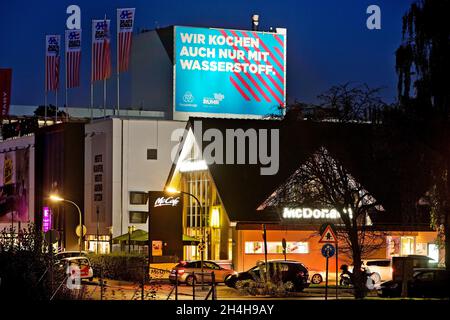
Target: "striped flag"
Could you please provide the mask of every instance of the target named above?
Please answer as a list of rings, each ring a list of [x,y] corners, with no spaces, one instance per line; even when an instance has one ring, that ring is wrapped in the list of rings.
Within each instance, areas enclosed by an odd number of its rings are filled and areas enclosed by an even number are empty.
[[[51,91],[55,91],[58,89],[59,81],[59,76],[60,54],[60,35],[46,35],[46,58],[45,67],[46,71],[45,76],[45,92]]]
[[[92,20],[92,79],[91,77],[92,82],[100,80],[105,80],[111,76],[111,63],[110,40],[110,20]]]
[[[118,43],[118,60],[119,72],[124,72],[128,70],[129,66],[129,61],[131,48],[133,27],[134,24],[135,8],[125,8],[121,9],[117,9],[117,21]]]
[[[65,36],[66,56],[66,87],[69,88],[80,87],[80,73],[81,51],[81,30],[66,30]]]

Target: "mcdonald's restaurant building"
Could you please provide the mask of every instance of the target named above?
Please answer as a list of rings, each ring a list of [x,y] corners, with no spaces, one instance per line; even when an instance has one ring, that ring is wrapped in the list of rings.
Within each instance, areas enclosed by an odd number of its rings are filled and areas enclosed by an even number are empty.
[[[177,195],[182,201],[180,230],[185,238],[198,239],[205,233],[206,244],[204,259],[228,261],[236,271],[246,270],[265,259],[262,227],[266,226],[267,258],[295,260],[303,263],[311,270],[324,271],[325,260],[321,253],[319,227],[325,223],[333,223],[339,228],[342,224],[338,210],[328,207],[319,208],[297,201],[294,194],[284,195],[283,201],[278,198],[281,189],[294,193],[295,187],[282,188],[288,185],[293,174],[321,147],[326,147],[332,156],[345,165],[349,173],[363,185],[382,205],[382,211],[365,216],[368,233],[380,239],[379,244],[364,255],[365,259],[384,259],[394,256],[415,254],[429,256],[437,262],[444,262],[444,253],[436,243],[437,233],[430,228],[428,208],[418,208],[416,203],[411,207],[416,209],[406,214],[391,195],[398,191],[385,187],[391,185],[401,190],[402,186],[381,173],[381,169],[367,159],[365,145],[360,143],[367,133],[364,126],[352,125],[345,127],[327,123],[302,122],[290,125],[277,120],[252,120],[191,118],[179,149],[178,158],[171,168],[165,189],[182,191]],[[256,139],[261,129],[267,132],[278,129],[279,143],[278,158],[271,159],[272,164],[266,164],[207,163],[203,157],[212,138],[204,139],[209,128],[226,137],[228,130],[256,130]],[[200,259],[201,254],[197,241],[179,246],[175,254],[185,260]],[[352,263],[345,240],[339,242],[339,260],[331,264],[330,272],[343,263]],[[223,150],[215,149],[216,154],[228,155],[230,151],[230,143],[223,141]],[[263,175],[261,168],[272,166],[279,166],[275,174]],[[255,137],[248,133],[245,149],[247,153],[257,141],[250,141]],[[359,148],[360,157],[349,157],[346,151],[350,148]],[[156,255],[165,255],[164,251],[171,247],[170,241],[164,241],[163,250]],[[152,203],[150,203],[150,219],[157,219],[157,215],[152,215]],[[286,243],[286,258],[283,251],[283,238]],[[235,156],[238,148],[232,146]],[[353,139],[348,138],[351,131]],[[269,143],[269,149],[275,141]]]

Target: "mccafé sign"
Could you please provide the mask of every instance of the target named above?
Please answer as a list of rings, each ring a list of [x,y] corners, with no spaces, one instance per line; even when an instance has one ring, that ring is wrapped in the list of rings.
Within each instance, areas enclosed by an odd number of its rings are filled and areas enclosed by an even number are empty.
[[[154,207],[169,206],[177,206],[180,201],[180,197],[159,197],[155,200],[154,205]]]
[[[182,239],[183,231],[183,196],[168,196],[165,191],[149,191],[149,222],[148,226],[149,242],[149,252],[148,254],[152,262],[154,256],[167,256],[178,257],[178,259],[183,259],[183,243]]]
[[[284,208],[282,215],[283,219],[340,219],[340,213],[335,209],[322,209],[300,208]],[[348,212],[350,217],[352,217],[352,212],[350,208]],[[347,212],[344,208],[344,213]]]

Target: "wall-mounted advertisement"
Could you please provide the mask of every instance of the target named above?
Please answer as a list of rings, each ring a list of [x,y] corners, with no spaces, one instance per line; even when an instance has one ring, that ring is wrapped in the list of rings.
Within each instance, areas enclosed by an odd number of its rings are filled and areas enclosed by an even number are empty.
[[[174,99],[174,119],[185,120],[191,115],[196,116],[212,116],[241,118],[261,118],[269,115],[282,113],[285,104],[286,64],[286,30],[278,28],[279,32],[260,32],[224,29],[201,28],[177,26],[173,29],[175,33]]]
[[[28,222],[29,220],[28,204],[29,194],[29,150],[28,148],[17,150],[4,153],[0,153],[0,223],[23,222]]]
[[[287,254],[304,254],[309,253],[309,247],[308,242],[287,242],[286,251]],[[264,254],[264,242],[260,241],[249,241],[245,243],[245,254]],[[268,254],[283,254],[283,248],[281,242],[267,242],[267,248]]]

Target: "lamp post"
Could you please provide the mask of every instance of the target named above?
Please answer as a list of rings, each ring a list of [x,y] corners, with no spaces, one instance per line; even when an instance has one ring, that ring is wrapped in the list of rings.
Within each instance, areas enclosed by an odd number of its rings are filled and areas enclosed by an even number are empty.
[[[190,193],[174,189],[169,187],[165,191],[170,194],[184,194],[194,198],[198,205],[200,209],[201,216],[200,219],[201,241],[200,243],[201,247],[200,253],[201,261],[201,278],[202,290],[204,290],[204,255],[205,245],[204,241],[205,237],[205,225],[203,219],[204,221],[204,210],[199,199],[194,195]]]
[[[108,227],[109,235],[109,243],[110,247],[109,249],[109,253],[112,253],[113,245],[113,239],[112,241],[113,233],[113,226],[109,226],[111,227]]]
[[[79,251],[81,257],[82,247],[83,228],[82,221],[82,217],[81,210],[77,204],[71,200],[65,199],[57,195],[53,194],[49,196],[49,199],[54,202],[67,202],[73,205],[77,208],[79,216],[79,225],[80,229],[79,238]]]
[[[135,226],[128,226],[128,253],[131,253],[131,237],[132,233],[136,230]]]

